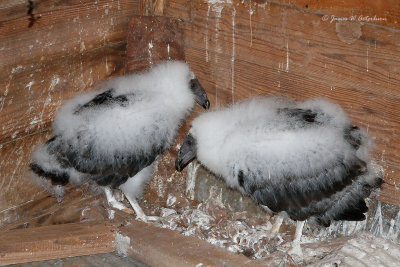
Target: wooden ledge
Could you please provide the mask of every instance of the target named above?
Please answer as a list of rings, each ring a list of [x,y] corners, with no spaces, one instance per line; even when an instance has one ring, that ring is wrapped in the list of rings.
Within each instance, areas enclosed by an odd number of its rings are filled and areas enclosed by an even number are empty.
[[[130,238],[130,244],[127,250],[128,255],[142,262],[151,266],[173,266],[177,267],[190,266],[260,266],[257,262],[242,255],[235,254],[230,252],[225,249],[219,248],[202,240],[189,236],[184,236],[178,233],[168,229],[158,228],[154,226],[137,221],[132,221],[129,226],[120,227],[120,235]]]
[[[110,252],[115,251],[115,233],[116,227],[108,226],[103,224],[81,223],[72,223],[66,224],[11,230],[0,233],[0,265],[10,264],[61,258],[94,254]]]

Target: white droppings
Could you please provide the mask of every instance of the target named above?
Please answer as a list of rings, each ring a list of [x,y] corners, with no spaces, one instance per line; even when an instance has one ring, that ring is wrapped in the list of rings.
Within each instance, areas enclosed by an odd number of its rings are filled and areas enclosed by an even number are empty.
[[[31,122],[30,121],[30,125],[34,125],[42,121],[43,120],[39,119],[35,116]]]
[[[175,196],[169,195],[168,196],[166,203],[168,207],[169,205],[169,207],[174,205],[175,204],[177,199],[176,198]]]
[[[45,47],[49,47],[53,45],[55,43],[53,42],[48,42],[43,46]]]
[[[234,7],[233,6],[232,15],[232,47],[231,66],[231,78],[232,102],[234,102],[234,92],[235,86],[234,82],[235,68],[235,21],[236,11]]]
[[[105,63],[106,73],[109,73],[108,61],[108,57],[106,55],[105,59]]]
[[[91,207],[85,207],[81,212],[81,216],[84,217],[86,212],[91,209],[89,208]]]
[[[128,251],[131,247],[130,240],[131,242],[130,237],[122,235],[122,234],[117,232],[116,235],[116,250],[118,254],[122,256],[126,256],[128,255]]]
[[[188,165],[187,179],[186,186],[186,195],[187,195],[189,199],[194,200],[194,192],[196,181],[196,175],[197,171],[200,166],[195,160]]]
[[[108,15],[109,14],[109,10],[107,9],[105,9],[105,14]]]
[[[379,236],[383,236],[383,221],[381,207],[381,202],[378,202],[377,209],[375,215],[375,216],[372,222],[371,231],[374,235]]]
[[[27,90],[30,91],[32,86],[34,83],[34,81],[31,81],[24,87],[29,89]]]
[[[16,131],[12,134],[11,138],[14,139],[15,139],[18,134],[18,131]]]
[[[208,22],[210,14],[210,5],[208,5],[208,8],[206,18],[206,29],[205,42],[205,46],[206,62],[210,61],[209,60],[208,47]]]
[[[232,4],[232,0],[209,0],[208,3],[209,7],[211,6],[213,11],[216,13],[218,18],[221,17],[222,10],[223,10],[225,5],[229,4],[230,5]]]
[[[171,59],[170,54],[170,45],[168,42],[167,47],[167,51],[169,61]]]
[[[288,39],[286,39],[286,72],[289,72],[289,46]]]
[[[177,213],[174,209],[164,208],[162,208],[160,213],[160,217],[164,217],[162,218],[167,217],[173,215]]]
[[[382,163],[386,163],[385,156],[386,155],[384,155],[386,151],[385,150],[384,148],[382,151],[381,157],[381,161]]]
[[[56,85],[60,82],[60,78],[58,75],[54,75],[52,79],[49,87],[48,92],[47,98],[46,98],[41,112],[40,115],[39,121],[42,121],[43,119],[44,112],[46,108],[51,102],[52,101],[51,94],[54,90]]]
[[[109,209],[107,209],[108,214],[108,218],[111,220],[113,220],[115,216],[115,210]]]
[[[3,95],[4,96],[0,96],[0,111],[3,109],[5,101],[9,91],[9,83],[6,87],[6,89]]]
[[[18,67],[12,68],[11,74],[14,74],[20,71],[23,67],[20,65],[16,66]]]
[[[149,63],[151,65],[153,64],[152,59],[152,52],[153,44],[152,40],[151,40],[148,45],[148,49]]]
[[[367,50],[366,65],[366,71],[369,72],[369,46],[368,44]]]
[[[83,41],[80,43],[80,51],[81,53],[86,49],[85,44]]]
[[[54,75],[51,82],[49,89],[51,91],[53,91],[55,87],[60,81],[60,77],[58,75]]]

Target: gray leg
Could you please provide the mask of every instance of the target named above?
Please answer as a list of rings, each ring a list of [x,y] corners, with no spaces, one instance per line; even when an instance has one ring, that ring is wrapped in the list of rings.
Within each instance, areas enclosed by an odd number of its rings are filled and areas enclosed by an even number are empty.
[[[296,255],[300,257],[304,256],[303,255],[300,245],[300,244],[302,233],[303,228],[306,221],[297,221],[295,237],[292,243],[292,247],[289,251],[288,253],[292,255]]]
[[[132,198],[127,195],[124,196],[127,198],[136,214],[138,219],[142,220],[143,222],[154,221],[158,221],[160,218],[156,216],[149,216],[145,215],[145,214],[139,205],[136,199]]]
[[[279,215],[277,215],[274,223],[271,230],[271,235],[275,236],[278,235],[279,231],[283,221],[283,217]]]
[[[127,213],[132,214],[133,214],[133,211],[125,206],[125,205],[117,200],[116,199],[113,194],[111,189],[108,187],[103,187],[107,200],[110,206],[119,210],[121,210]]]

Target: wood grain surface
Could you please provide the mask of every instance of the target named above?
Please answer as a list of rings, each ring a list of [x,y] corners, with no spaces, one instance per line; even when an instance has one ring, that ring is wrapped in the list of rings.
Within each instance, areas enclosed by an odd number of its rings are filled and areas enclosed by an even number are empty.
[[[130,21],[127,41],[126,72],[130,72],[141,71],[149,68],[164,60],[185,60],[184,47],[184,31],[178,20],[173,19],[163,16],[135,16]]]
[[[400,2],[396,0],[378,0],[374,1],[364,0],[337,0],[333,1],[327,0],[273,0],[275,1],[267,1],[272,2],[295,6],[300,8],[319,12],[330,15],[325,18],[330,21],[336,21],[341,19],[345,19],[380,25],[398,29],[400,29]],[[267,3],[266,0],[255,0],[252,2]]]
[[[30,161],[32,151],[38,143],[46,141],[46,135],[34,135],[6,144],[0,145],[0,186],[1,190],[0,199],[0,226],[4,223],[13,221],[13,219],[8,219],[2,218],[7,212],[12,210],[17,206],[23,203],[29,202],[47,195],[47,193],[40,189],[33,181],[30,176],[28,169],[28,165]],[[16,213],[14,217],[15,218],[19,217]]]
[[[113,2],[104,0],[94,1],[87,0],[81,1],[32,1],[33,5],[30,11],[26,1],[9,0],[4,2],[0,11],[0,70],[0,144],[31,133],[48,126],[49,122],[54,117],[54,112],[61,103],[75,94],[92,87],[97,81],[122,72],[122,68],[125,62],[126,38],[129,18],[139,11],[139,0],[122,0]],[[30,13],[34,14],[36,20],[32,25]]]
[[[64,224],[13,230],[0,233],[0,265],[52,259],[101,253],[111,252],[115,250],[115,232],[116,228],[102,224],[76,223]]]
[[[57,1],[53,0],[43,1],[33,1],[30,9],[27,1],[5,0],[0,3],[0,147],[0,187],[2,191],[0,195],[0,211],[4,211],[41,197],[46,194],[31,182],[28,166],[33,148],[52,134],[43,132],[49,129],[57,108],[70,98],[81,92],[89,90],[97,83],[112,76],[123,74],[125,67],[127,30],[130,17],[139,13],[139,0],[100,1]]]
[[[177,267],[192,266],[262,266],[261,264],[248,258],[243,255],[238,255],[221,248],[219,248],[203,240],[190,236],[184,236],[172,230],[159,228],[137,221],[132,221],[131,225],[120,228],[120,235],[124,237],[129,237],[130,244],[127,250],[128,255],[150,266],[173,266]]]
[[[262,95],[285,95],[300,100],[315,97],[327,98],[341,105],[349,114],[355,124],[361,126],[375,138],[374,158],[385,169],[385,183],[380,195],[381,200],[390,203],[400,205],[400,190],[396,187],[400,182],[400,156],[398,152],[400,145],[399,127],[400,123],[400,31],[375,25],[349,21],[332,23],[323,20],[323,14],[276,3],[261,4],[236,1],[222,1],[214,2],[192,1],[188,4],[183,0],[168,0],[164,12],[165,14],[182,20],[185,28],[185,46],[186,58],[206,90],[211,100],[211,107],[220,107],[247,97]]]

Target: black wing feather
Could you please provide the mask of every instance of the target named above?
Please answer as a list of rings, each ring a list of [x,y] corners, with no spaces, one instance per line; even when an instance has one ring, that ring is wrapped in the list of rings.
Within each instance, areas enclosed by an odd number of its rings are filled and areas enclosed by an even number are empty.
[[[126,106],[128,100],[127,95],[121,95],[115,96],[113,95],[115,90],[112,88],[104,92],[97,95],[91,100],[83,105],[79,105],[74,112],[74,114],[79,114],[84,110],[96,108],[102,106],[110,106],[114,104],[118,104],[122,106]]]
[[[319,175],[311,177],[298,177],[293,179],[287,178],[285,183],[273,183],[270,179],[266,179],[262,184],[248,186],[245,182],[253,179],[244,175],[243,187],[245,191],[255,199],[258,203],[266,206],[274,212],[287,211],[290,217],[297,220],[308,218],[320,210],[315,211],[308,209],[302,209],[302,207],[308,207],[311,203],[320,201],[325,198],[328,198],[337,192],[342,190],[361,174],[365,171],[365,163],[357,158],[351,165],[347,165],[339,161],[330,169],[323,170]]]
[[[88,144],[86,145],[86,149],[79,153],[72,145],[66,146],[61,143],[62,138],[55,136],[47,141],[47,149],[50,155],[55,155],[62,168],[73,168],[80,172],[91,175],[88,177],[100,185],[103,186],[109,185],[115,188],[124,183],[130,177],[132,177],[146,167],[152,164],[157,157],[165,151],[165,142],[160,142],[160,146],[154,146],[150,153],[143,153],[143,155],[132,154],[128,155],[115,154],[113,162],[109,162],[106,160],[101,160],[95,159],[92,150],[92,145]],[[30,167],[32,171],[41,176],[51,180],[53,184],[59,184],[64,185],[68,183],[69,179],[68,173],[65,171],[44,171],[38,164],[32,163]]]
[[[35,163],[30,163],[29,167],[33,172],[39,176],[44,177],[47,179],[51,180],[52,184],[55,185],[65,185],[67,184],[69,180],[69,176],[67,172],[63,171],[55,170],[47,170],[45,171],[39,164]]]
[[[278,110],[278,114],[284,114],[289,117],[295,118],[295,119],[311,123],[317,122],[316,119],[318,113],[315,112],[309,109],[291,108],[279,108]]]

